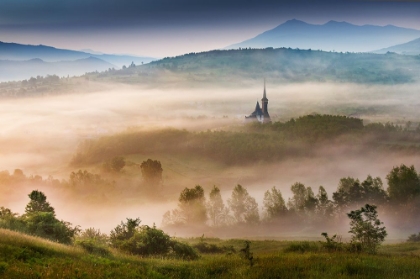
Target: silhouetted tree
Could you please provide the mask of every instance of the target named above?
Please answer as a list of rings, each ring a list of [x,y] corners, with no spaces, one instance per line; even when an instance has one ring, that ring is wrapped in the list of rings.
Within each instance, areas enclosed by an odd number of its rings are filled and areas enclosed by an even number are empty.
[[[207,216],[205,204],[204,190],[200,185],[196,185],[195,187],[190,189],[186,188],[180,193],[179,202],[179,207],[185,219],[185,223],[192,223],[203,224],[207,221]]]
[[[388,191],[391,201],[399,203],[405,203],[408,201],[413,199],[420,194],[420,180],[418,174],[415,169],[414,166],[408,167],[403,164],[401,166],[393,168],[386,178],[388,181]]]
[[[237,222],[240,223],[246,222],[247,223],[258,223],[259,221],[258,205],[254,198],[250,196],[245,188],[239,184],[233,189],[231,197],[228,201],[231,210]]]
[[[225,207],[223,200],[220,193],[220,189],[218,187],[214,186],[209,195],[209,199],[207,203],[207,212],[213,226],[218,226],[227,223],[229,218],[229,211],[227,207]]]
[[[263,205],[265,210],[266,218],[269,220],[273,219],[280,218],[286,215],[288,211],[284,200],[280,191],[280,190],[276,189],[274,186],[271,190],[267,190],[264,195]]]
[[[148,183],[155,185],[159,184],[162,180],[162,174],[163,170],[160,161],[149,159],[147,161],[143,161],[140,167],[141,167],[141,172],[144,180]]]

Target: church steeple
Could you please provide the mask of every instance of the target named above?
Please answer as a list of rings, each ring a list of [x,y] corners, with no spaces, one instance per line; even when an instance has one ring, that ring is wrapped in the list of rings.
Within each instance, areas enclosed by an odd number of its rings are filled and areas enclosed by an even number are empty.
[[[268,101],[267,97],[266,96],[266,81],[264,77],[264,88],[263,97],[262,101],[266,101],[264,100]]]
[[[266,123],[271,121],[268,111],[268,100],[266,94],[266,82],[264,77],[264,87],[263,98],[261,99],[262,105],[263,123]]]

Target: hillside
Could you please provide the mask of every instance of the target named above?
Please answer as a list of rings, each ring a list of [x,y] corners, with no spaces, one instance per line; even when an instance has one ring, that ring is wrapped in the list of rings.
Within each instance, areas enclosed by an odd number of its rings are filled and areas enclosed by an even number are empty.
[[[277,83],[308,82],[343,82],[377,84],[390,84],[407,83],[419,80],[420,66],[420,57],[406,56],[388,54],[384,55],[363,53],[341,53],[318,51],[289,49],[283,48],[275,49],[270,48],[266,49],[220,50],[198,53],[191,53],[180,56],[162,59],[142,66],[118,71],[109,71],[102,73],[89,75],[91,79],[114,81],[129,83],[141,83],[165,85],[165,84],[180,85],[184,82],[205,84],[209,85],[218,84],[236,84],[251,80],[261,80],[265,77]]]
[[[377,255],[361,254],[356,254],[348,252],[327,252],[323,251],[319,242],[315,241],[295,241],[251,240],[250,247],[255,259],[252,266],[247,259],[242,258],[239,250],[244,246],[245,240],[222,240],[215,238],[195,238],[187,239],[189,243],[196,244],[204,240],[206,245],[229,246],[239,252],[232,253],[202,253],[198,260],[192,261],[147,257],[147,258],[125,255],[115,251],[106,256],[91,254],[79,247],[62,245],[37,238],[6,230],[0,229],[0,276],[5,279],[26,278],[140,278],[282,278],[354,278],[355,274],[359,278],[418,278],[418,256],[420,249],[419,244],[411,243],[384,246]]]
[[[400,54],[411,55],[420,55],[420,38],[419,38],[409,42],[382,49],[375,51],[374,52],[374,53],[378,53],[383,54],[383,53],[392,52]]]
[[[274,28],[245,41],[225,47],[228,49],[246,48],[285,47],[331,51],[335,51],[366,52],[375,49],[383,48],[393,44],[401,44],[419,37],[420,35],[420,30],[403,28],[390,25],[384,26],[365,25],[361,26],[355,25],[345,22],[330,21],[322,25],[309,24],[300,20],[292,19]]]

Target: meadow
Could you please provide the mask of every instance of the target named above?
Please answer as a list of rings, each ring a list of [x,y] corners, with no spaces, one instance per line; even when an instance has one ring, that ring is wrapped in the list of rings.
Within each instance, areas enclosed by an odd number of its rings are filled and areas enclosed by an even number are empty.
[[[249,261],[241,257],[240,250],[244,245],[245,240],[237,239],[226,240],[210,238],[203,238],[206,242],[211,244],[232,246],[238,252],[209,254],[201,252],[199,260],[187,261],[174,259],[151,257],[141,257],[123,254],[111,248],[111,253],[105,256],[90,253],[77,246],[68,246],[2,229],[0,229],[0,278],[144,278],[416,278],[420,276],[418,266],[420,251],[420,243],[404,243],[383,245],[377,254],[370,254],[343,252],[326,252],[319,241],[309,241],[303,242],[279,240],[251,240],[251,251],[254,257],[254,261],[252,267]],[[202,241],[200,237],[179,240],[192,244]],[[297,250],[296,247],[305,247]]]

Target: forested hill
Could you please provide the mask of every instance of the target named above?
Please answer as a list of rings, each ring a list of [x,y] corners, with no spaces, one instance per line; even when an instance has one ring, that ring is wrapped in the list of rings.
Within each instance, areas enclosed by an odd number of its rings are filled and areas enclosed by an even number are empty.
[[[196,82],[212,84],[216,81],[222,83],[229,83],[246,79],[253,79],[260,80],[264,77],[280,83],[291,82],[347,82],[377,84],[397,84],[413,82],[420,79],[420,56],[406,56],[394,54],[342,53],[281,48],[277,49],[263,49],[220,50],[198,53],[192,53],[170,58],[165,58],[146,65],[128,68],[118,71],[109,71],[98,74],[90,74],[90,78],[117,80],[121,82],[164,83]]]

